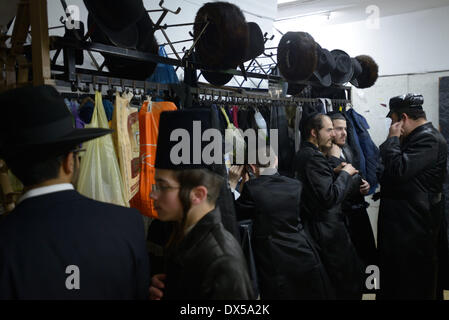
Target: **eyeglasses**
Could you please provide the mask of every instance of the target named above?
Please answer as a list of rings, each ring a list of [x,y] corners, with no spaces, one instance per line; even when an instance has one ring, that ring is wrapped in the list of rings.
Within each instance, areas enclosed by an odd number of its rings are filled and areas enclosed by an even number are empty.
[[[152,187],[152,192],[157,193],[163,192],[167,190],[174,189],[180,189],[180,187],[179,186],[175,186],[163,185],[153,184]]]
[[[78,155],[78,158],[80,161],[86,151],[86,149],[78,148],[76,149],[75,149],[71,151],[74,155]]]

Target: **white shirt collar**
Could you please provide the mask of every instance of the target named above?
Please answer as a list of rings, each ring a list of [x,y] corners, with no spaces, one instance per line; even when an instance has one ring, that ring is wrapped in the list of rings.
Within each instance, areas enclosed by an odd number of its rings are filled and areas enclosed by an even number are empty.
[[[56,192],[68,190],[74,190],[74,188],[72,184],[68,183],[61,183],[63,184],[58,184],[32,189],[23,194],[16,204],[18,204],[29,198],[43,195]]]

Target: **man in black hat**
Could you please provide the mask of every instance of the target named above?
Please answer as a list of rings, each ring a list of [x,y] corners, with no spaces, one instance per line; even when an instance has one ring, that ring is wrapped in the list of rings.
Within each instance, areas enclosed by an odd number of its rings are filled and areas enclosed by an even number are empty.
[[[437,285],[438,263],[437,242],[442,221],[442,186],[446,176],[447,145],[445,139],[433,125],[426,120],[426,115],[422,106],[424,101],[422,95],[408,94],[391,98],[389,103],[390,111],[388,115],[392,120],[388,138],[379,148],[384,168],[380,178],[381,196],[378,223],[378,243],[380,266],[380,288],[379,299],[437,299]]]
[[[110,130],[97,128],[85,129],[74,129],[73,117],[55,88],[48,86],[30,87],[9,90],[0,96],[0,157],[4,159],[11,170],[22,182],[25,188],[16,208],[0,222],[0,299],[148,299],[149,277],[149,265],[144,236],[143,220],[138,211],[89,199],[76,192],[72,184],[76,178],[79,166],[79,144],[108,134]]]
[[[335,290],[337,299],[361,299],[361,283],[362,269],[354,247],[347,231],[341,209],[341,204],[351,189],[351,177],[359,172],[350,164],[344,162],[334,169],[330,165],[324,154],[332,145],[332,141],[335,135],[332,122],[328,115],[312,112],[303,116],[303,134],[304,140],[296,156],[295,163],[296,176],[303,184],[303,193],[301,199],[301,212],[305,228],[318,245],[321,258]]]
[[[222,137],[219,130],[212,129],[210,110],[200,109],[185,110],[161,113],[156,158],[155,184],[151,195],[160,220],[174,222],[172,233],[165,250],[166,268],[165,273],[153,275],[150,291],[150,298],[155,300],[164,299],[192,299],[196,300],[221,299],[254,299],[246,261],[239,243],[222,225],[220,209],[216,205],[223,181],[223,153],[219,150],[222,145]],[[218,149],[215,149],[213,159],[208,158],[209,145],[202,139],[204,131],[216,133],[212,137]],[[173,137],[182,137],[181,141],[173,141]]]

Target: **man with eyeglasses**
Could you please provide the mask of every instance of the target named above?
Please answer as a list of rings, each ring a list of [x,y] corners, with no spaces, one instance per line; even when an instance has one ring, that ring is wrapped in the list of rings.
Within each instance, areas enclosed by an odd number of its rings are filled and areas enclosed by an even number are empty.
[[[73,125],[73,117],[55,88],[48,86],[25,87],[8,91],[0,95],[0,158],[4,159],[11,170],[25,186],[24,193],[19,200],[16,208],[0,221],[0,299],[56,299],[60,300],[83,299],[148,299],[149,265],[145,242],[142,216],[135,210],[93,200],[83,196],[74,190],[79,168],[80,143],[109,134],[111,130],[98,128],[76,129]]]

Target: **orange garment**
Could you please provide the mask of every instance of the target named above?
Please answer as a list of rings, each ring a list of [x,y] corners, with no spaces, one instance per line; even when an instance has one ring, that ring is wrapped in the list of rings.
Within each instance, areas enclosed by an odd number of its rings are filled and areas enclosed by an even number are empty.
[[[152,185],[155,184],[155,161],[160,113],[166,111],[173,111],[178,109],[175,104],[171,102],[151,102],[151,110],[148,111],[149,102],[145,100],[139,112],[139,132],[141,169],[139,187],[139,192],[130,200],[130,206],[139,210],[142,214],[156,219],[159,216],[154,208],[154,204],[150,197],[150,194],[152,190]]]

